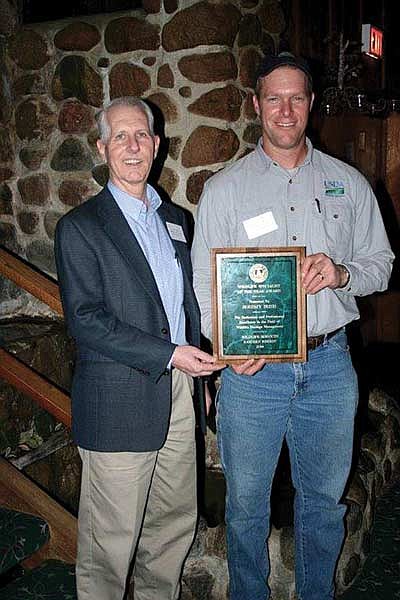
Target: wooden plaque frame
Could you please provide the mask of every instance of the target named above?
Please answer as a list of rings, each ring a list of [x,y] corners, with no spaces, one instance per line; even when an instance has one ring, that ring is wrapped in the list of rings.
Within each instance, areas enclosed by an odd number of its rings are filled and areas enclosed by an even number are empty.
[[[266,248],[237,247],[233,248],[215,248],[211,250],[212,296],[213,351],[218,360],[227,364],[252,358],[263,358],[270,362],[305,362],[307,357],[306,303],[305,294],[301,284],[300,268],[305,256],[305,247],[276,247]],[[232,314],[227,307],[228,302],[241,308],[240,314]],[[273,310],[281,310],[283,314],[273,314]],[[236,268],[238,281],[234,280]],[[287,346],[282,347],[285,341],[287,337]]]

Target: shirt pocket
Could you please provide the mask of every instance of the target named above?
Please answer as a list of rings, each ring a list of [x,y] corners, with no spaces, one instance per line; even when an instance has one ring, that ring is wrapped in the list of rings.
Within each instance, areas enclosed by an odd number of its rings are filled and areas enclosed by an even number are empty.
[[[334,260],[339,261],[350,257],[351,253],[353,233],[353,215],[350,203],[349,198],[341,195],[340,199],[326,198],[320,203],[321,211],[314,213],[314,217],[318,222],[318,229],[320,229],[321,235],[326,245],[329,256]]]

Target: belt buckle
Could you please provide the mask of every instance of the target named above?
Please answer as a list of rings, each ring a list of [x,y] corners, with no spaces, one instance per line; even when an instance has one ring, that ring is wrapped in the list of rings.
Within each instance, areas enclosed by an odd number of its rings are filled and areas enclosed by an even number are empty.
[[[310,350],[314,350],[323,343],[324,339],[325,339],[325,335],[319,335],[321,336],[316,336],[308,338],[307,341],[307,349]]]

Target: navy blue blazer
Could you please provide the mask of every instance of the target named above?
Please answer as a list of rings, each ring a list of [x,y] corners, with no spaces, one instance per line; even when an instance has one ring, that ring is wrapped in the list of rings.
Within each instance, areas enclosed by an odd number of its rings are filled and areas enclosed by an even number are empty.
[[[175,347],[171,342],[169,325],[154,277],[140,246],[108,188],[104,188],[101,192],[65,215],[58,221],[55,237],[55,252],[59,283],[67,327],[76,343],[77,353],[71,393],[72,401],[72,431],[75,443],[84,448],[99,451],[151,451],[159,449],[166,439],[171,407],[171,372],[166,368]],[[182,267],[184,283],[184,306],[186,318],[186,336],[189,344],[200,346],[200,313],[192,286],[192,273],[189,244],[182,241],[172,240]],[[182,210],[175,205],[163,202],[157,212],[163,221],[181,225],[188,242],[190,234],[187,218]],[[202,382],[195,377],[195,400],[198,404],[203,429],[205,421]]]

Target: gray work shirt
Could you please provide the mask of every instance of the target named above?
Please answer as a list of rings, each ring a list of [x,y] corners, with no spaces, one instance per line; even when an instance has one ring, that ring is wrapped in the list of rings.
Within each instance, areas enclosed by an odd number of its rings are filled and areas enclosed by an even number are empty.
[[[323,252],[336,263],[343,263],[350,272],[350,279],[345,288],[332,290],[327,287],[314,295],[307,295],[307,327],[309,336],[321,335],[341,327],[360,317],[354,296],[364,296],[387,288],[394,257],[389,244],[375,196],[366,179],[354,168],[313,148],[311,143],[307,138],[307,155],[303,164],[296,169],[285,170],[264,153],[261,138],[255,150],[206,181],[198,209],[192,253],[194,273],[194,288],[201,308],[203,333],[211,339],[211,286],[210,249],[217,247],[242,247],[305,246],[307,255]]]

